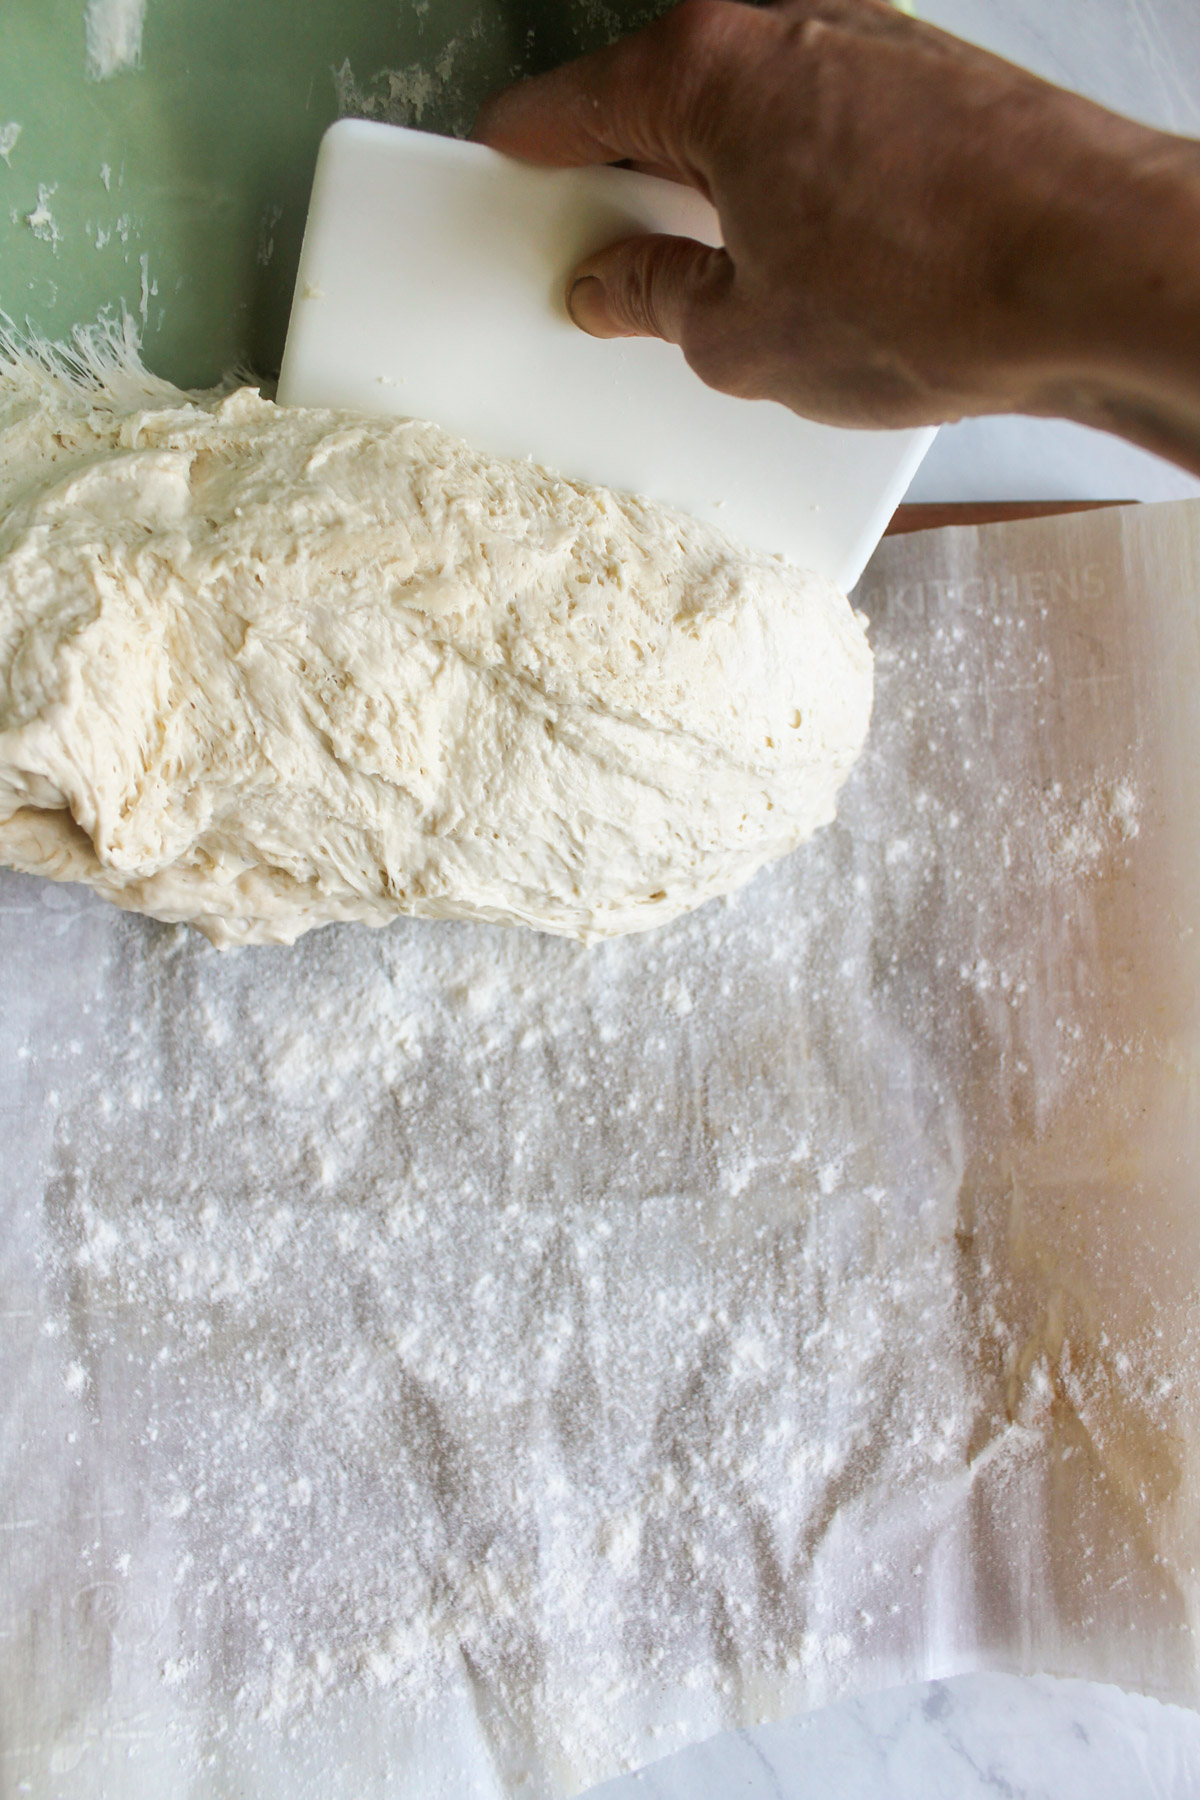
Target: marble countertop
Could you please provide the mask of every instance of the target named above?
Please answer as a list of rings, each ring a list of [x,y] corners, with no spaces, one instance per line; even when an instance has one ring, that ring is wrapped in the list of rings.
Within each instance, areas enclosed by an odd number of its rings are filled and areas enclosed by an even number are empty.
[[[849,1701],[789,1723],[719,1737],[633,1775],[593,1789],[587,1800],[742,1800],[994,1800],[1188,1800],[1200,1793],[1200,1715],[1099,1684],[983,1673],[909,1687]]]

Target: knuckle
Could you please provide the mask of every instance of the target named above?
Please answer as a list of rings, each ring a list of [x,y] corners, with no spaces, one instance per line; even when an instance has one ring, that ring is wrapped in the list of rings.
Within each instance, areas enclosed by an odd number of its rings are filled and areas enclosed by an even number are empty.
[[[635,243],[628,243],[615,251],[601,274],[612,320],[626,333],[640,337],[658,337],[658,328],[651,296],[651,283],[653,279],[643,250]]]
[[[725,253],[699,246],[690,239],[652,236],[627,240],[612,253],[614,259],[605,273],[612,313],[630,334],[658,337],[682,346],[690,361],[693,344],[710,333],[726,310],[730,269]]]
[[[640,335],[664,336],[659,298],[660,278],[659,261],[654,245],[649,242],[631,245],[627,257],[622,286],[622,309],[627,324]]]
[[[683,0],[663,20],[672,53],[684,62],[706,61],[725,32],[726,16],[729,9],[728,0]]]

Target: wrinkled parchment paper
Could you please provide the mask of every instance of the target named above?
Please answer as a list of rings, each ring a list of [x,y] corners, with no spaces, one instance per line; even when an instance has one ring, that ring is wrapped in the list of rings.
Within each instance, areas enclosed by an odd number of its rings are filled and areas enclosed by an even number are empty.
[[[879,550],[856,595],[872,622],[879,685],[871,742],[833,828],[745,891],[655,935],[586,951],[548,938],[463,926],[334,927],[287,949],[220,955],[185,932],[118,915],[75,890],[0,876],[0,1254],[5,1406],[0,1482],[0,1788],[40,1796],[565,1795],[725,1726],[795,1712],[853,1690],[986,1666],[1088,1676],[1196,1704],[1198,1075],[1200,1036],[1200,503],[893,539]]]

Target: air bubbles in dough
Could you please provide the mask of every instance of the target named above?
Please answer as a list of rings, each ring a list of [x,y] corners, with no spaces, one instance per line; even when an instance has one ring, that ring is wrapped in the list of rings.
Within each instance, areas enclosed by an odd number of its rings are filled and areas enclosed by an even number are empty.
[[[865,635],[844,597],[820,578],[745,552],[714,530],[651,504],[478,453],[431,425],[278,407],[252,390],[189,396],[147,375],[126,352],[92,345],[73,361],[12,351],[0,360],[0,862],[45,876],[85,882],[118,905],[196,926],[217,944],[284,942],[333,919],[382,924],[399,914],[521,923],[587,940],[655,925],[737,885],[827,822],[868,729],[873,673]]]

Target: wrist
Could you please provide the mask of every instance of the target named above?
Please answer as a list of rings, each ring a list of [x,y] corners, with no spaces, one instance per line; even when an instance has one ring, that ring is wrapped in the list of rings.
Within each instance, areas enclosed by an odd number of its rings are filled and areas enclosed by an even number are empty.
[[[1193,441],[1192,464],[1200,457],[1200,144],[1151,131],[1091,108],[1076,154],[1057,174],[1058,190],[1031,225],[1020,289],[1017,336],[1025,342],[1009,375],[1009,410],[1069,418],[1128,436],[1163,454],[1178,456],[1181,442]]]

